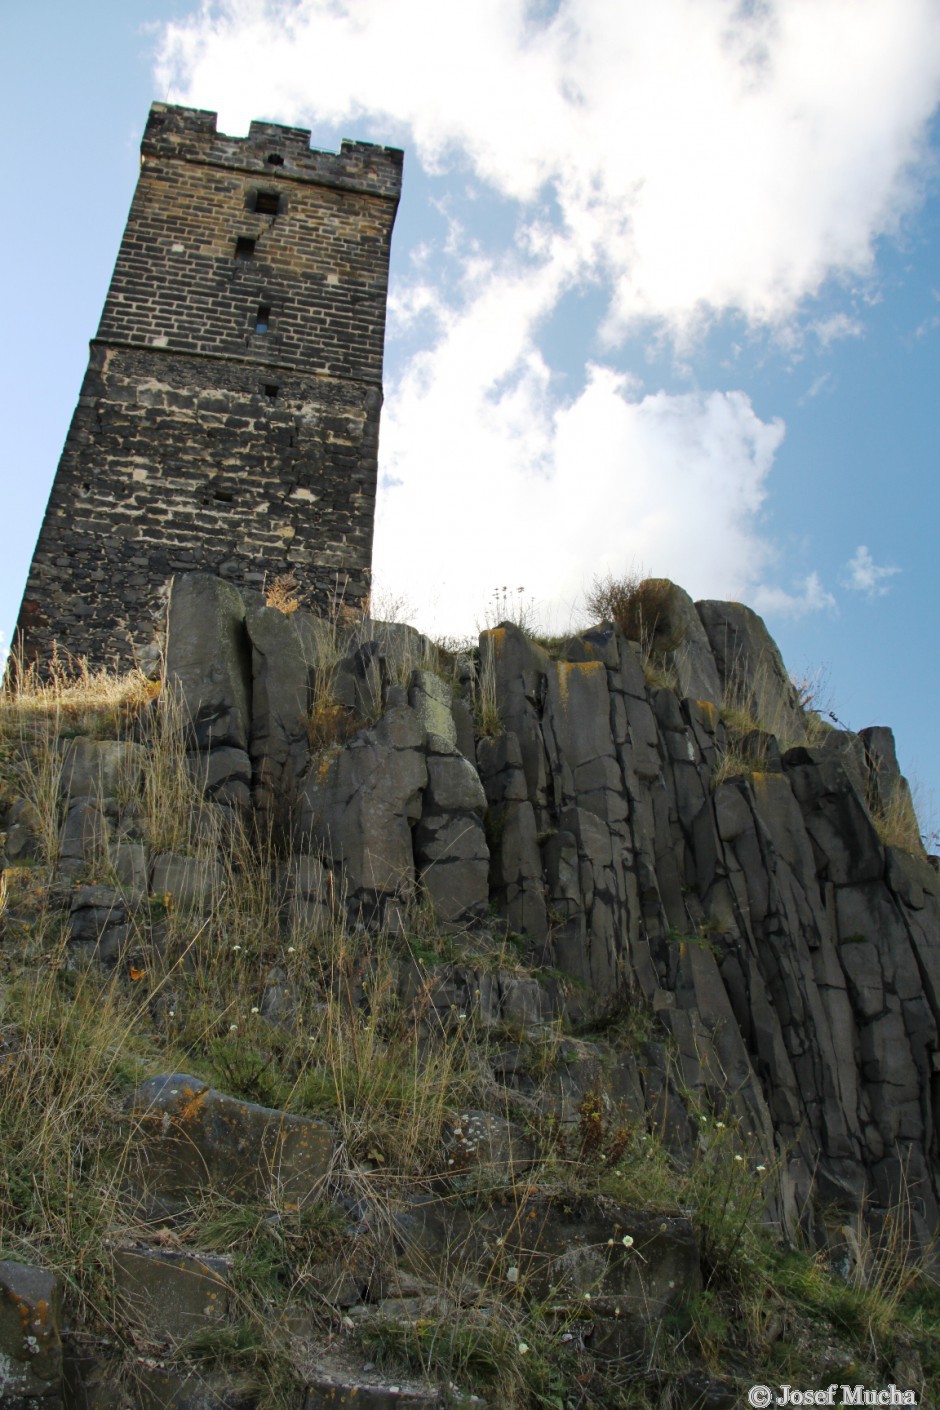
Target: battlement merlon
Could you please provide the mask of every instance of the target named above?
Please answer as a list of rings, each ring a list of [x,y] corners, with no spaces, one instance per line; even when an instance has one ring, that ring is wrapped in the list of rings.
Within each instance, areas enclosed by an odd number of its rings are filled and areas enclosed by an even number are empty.
[[[403,153],[400,149],[344,140],[339,153],[325,152],[310,147],[311,130],[252,120],[247,137],[237,139],[217,132],[217,113],[161,103],[152,104],[141,146],[142,161],[151,158],[170,158],[241,170],[269,177],[280,176],[376,196],[398,202],[401,188]]]

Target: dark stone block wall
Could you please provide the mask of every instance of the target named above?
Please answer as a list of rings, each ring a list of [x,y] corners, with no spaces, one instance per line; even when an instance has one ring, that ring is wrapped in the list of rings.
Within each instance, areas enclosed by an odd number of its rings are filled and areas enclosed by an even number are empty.
[[[369,591],[389,248],[400,189],[402,154],[395,150],[344,141],[339,154],[312,151],[306,130],[255,122],[243,140],[216,133],[216,114],[154,104],[142,144],[141,173],[88,369],[47,508],[20,613],[18,635],[26,656],[47,658],[55,647],[98,663],[130,664],[153,636],[149,614],[174,571],[200,569],[251,588],[289,571],[313,606],[325,611],[337,597],[355,606]]]

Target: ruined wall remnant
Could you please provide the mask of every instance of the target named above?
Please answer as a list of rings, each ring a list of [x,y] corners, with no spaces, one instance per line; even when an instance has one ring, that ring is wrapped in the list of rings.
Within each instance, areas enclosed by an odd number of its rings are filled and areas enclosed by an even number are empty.
[[[143,139],[140,176],[85,379],[46,511],[21,609],[17,635],[29,655],[47,656],[54,642],[72,654],[128,663],[153,634],[148,614],[173,573],[203,569],[245,588],[292,570],[322,608],[337,594],[356,604],[369,592],[390,237],[400,190],[402,155],[398,150],[345,141],[338,155],[310,150],[308,131],[254,121],[246,139],[217,134],[215,114],[154,103]]]

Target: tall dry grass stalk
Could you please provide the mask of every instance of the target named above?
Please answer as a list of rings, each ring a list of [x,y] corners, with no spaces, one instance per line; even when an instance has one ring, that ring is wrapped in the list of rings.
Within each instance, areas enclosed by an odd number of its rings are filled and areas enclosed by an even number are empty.
[[[166,685],[147,713],[143,732],[146,744],[146,756],[140,788],[140,801],[147,823],[147,835],[152,852],[198,853],[213,857],[220,841],[220,816],[207,797],[194,767],[199,755],[190,754],[190,727],[187,709],[180,693]]]
[[[481,633],[478,669],[475,681],[475,718],[479,733],[485,737],[494,738],[502,734],[504,728],[499,708],[496,660],[498,648],[498,634],[501,629],[497,627]]]
[[[133,1222],[134,1212],[123,1190],[130,1150],[117,1118],[121,1102],[145,1068],[147,1017],[115,976],[107,977],[94,968],[67,974],[64,944],[60,942],[34,961],[30,971],[6,976],[0,1016],[0,1248],[3,1256],[47,1266],[59,1272],[83,1305],[110,1323],[114,1305],[101,1274],[107,1241]]]
[[[911,792],[905,779],[901,778],[894,781],[892,786],[886,788],[883,783],[878,789],[876,798],[872,804],[872,815],[879,838],[884,846],[898,848],[923,859],[927,856],[918,816]]]

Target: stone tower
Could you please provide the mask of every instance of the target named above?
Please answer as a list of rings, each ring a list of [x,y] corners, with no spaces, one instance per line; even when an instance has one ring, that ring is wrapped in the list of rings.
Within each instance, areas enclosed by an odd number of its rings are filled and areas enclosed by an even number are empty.
[[[54,645],[95,662],[130,664],[154,634],[149,614],[174,572],[201,570],[253,589],[289,571],[314,606],[326,610],[337,597],[355,606],[369,591],[390,238],[400,192],[402,152],[369,144],[344,142],[338,155],[310,149],[310,131],[253,121],[246,139],[218,134],[213,113],[154,103],[142,143],[141,172],[89,364],[47,507],[20,612],[17,635],[27,657],[48,657]]]

